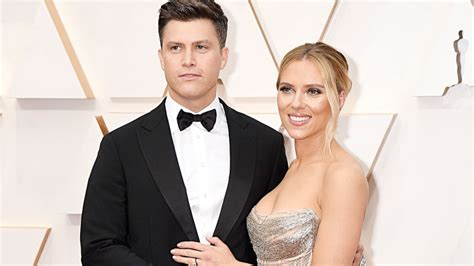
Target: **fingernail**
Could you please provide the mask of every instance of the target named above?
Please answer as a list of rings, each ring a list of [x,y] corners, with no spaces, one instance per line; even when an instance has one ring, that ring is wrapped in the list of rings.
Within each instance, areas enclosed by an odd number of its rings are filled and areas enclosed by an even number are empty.
[[[179,243],[177,245],[178,247],[182,247],[180,246],[183,244]]]
[[[171,252],[169,253],[174,254],[175,253],[175,249],[173,249],[169,251]]]

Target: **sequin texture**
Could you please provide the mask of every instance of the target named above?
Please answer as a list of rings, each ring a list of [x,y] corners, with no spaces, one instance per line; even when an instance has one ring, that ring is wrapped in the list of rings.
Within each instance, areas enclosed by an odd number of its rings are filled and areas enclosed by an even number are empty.
[[[289,212],[282,212],[266,216],[258,214],[254,206],[247,219],[247,225],[249,234],[253,248],[257,256],[258,265],[274,265],[297,266],[304,266],[311,265],[312,252],[314,245],[316,234],[319,226],[320,220],[314,211],[310,209],[302,209]]]

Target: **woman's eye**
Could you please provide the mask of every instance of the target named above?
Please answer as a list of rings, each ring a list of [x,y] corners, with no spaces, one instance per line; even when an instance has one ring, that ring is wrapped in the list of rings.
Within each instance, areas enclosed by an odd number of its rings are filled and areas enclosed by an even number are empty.
[[[307,94],[311,96],[315,96],[321,94],[321,89],[317,88],[311,88],[307,90]]]
[[[292,91],[292,89],[291,88],[286,86],[283,86],[279,88],[279,92],[280,91],[284,93],[291,93]]]

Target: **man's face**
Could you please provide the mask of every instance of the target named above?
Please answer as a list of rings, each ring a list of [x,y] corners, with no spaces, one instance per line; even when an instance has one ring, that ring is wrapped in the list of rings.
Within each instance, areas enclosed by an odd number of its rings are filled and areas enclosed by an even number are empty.
[[[220,70],[226,65],[228,52],[227,48],[220,48],[216,31],[211,21],[206,19],[199,19],[185,22],[174,20],[169,21],[165,27],[163,33],[162,47],[159,51],[160,62],[170,89],[170,96],[181,105],[193,111],[197,111],[195,107],[199,106],[203,108],[213,100],[216,94],[216,87]]]

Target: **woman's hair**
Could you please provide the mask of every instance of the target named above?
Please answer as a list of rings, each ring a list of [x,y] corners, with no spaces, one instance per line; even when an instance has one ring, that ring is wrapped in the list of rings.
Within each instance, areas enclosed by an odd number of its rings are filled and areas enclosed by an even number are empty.
[[[352,85],[352,82],[348,75],[348,64],[346,59],[343,54],[332,47],[322,42],[318,42],[313,44],[309,43],[299,46],[293,49],[286,54],[283,59],[280,66],[277,82],[277,87],[279,87],[282,72],[294,61],[308,60],[315,64],[322,76],[323,82],[330,106],[331,110],[331,117],[325,129],[325,139],[323,145],[325,154],[332,155],[331,144],[335,135],[341,107],[339,100],[339,96],[343,91],[347,97]]]

